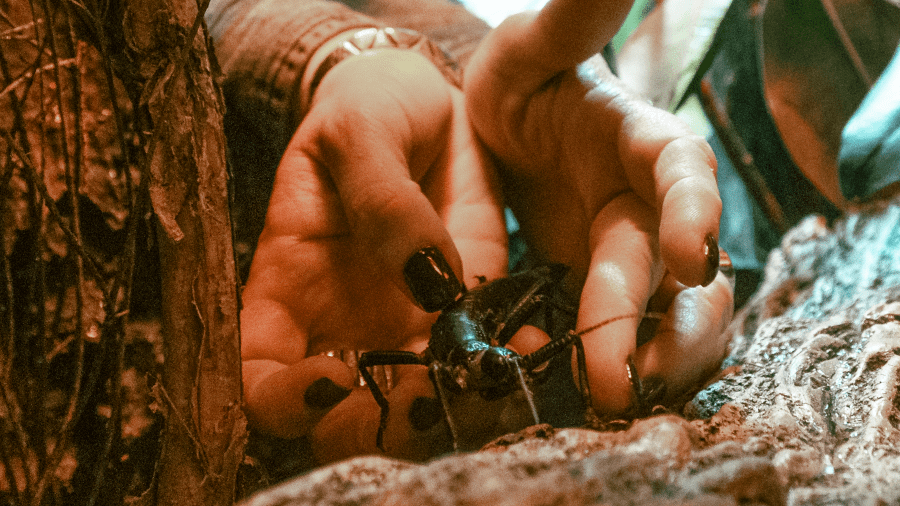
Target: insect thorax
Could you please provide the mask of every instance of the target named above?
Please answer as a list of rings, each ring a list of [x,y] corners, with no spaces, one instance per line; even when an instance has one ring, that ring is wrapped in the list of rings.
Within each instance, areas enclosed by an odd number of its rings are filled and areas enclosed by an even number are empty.
[[[472,318],[468,312],[462,308],[451,308],[440,314],[431,329],[431,338],[429,342],[429,347],[436,360],[451,365],[462,365],[467,355],[485,347],[489,346],[489,339],[486,335],[484,329],[480,323]]]

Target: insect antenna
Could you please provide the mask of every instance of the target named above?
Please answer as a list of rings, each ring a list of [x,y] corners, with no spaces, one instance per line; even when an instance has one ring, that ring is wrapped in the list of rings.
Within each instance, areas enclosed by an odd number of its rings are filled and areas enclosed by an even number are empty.
[[[637,317],[640,315],[632,314],[610,318],[587,328],[579,332],[570,331],[562,338],[551,341],[535,351],[523,357],[521,361],[522,368],[529,372],[560,353],[577,339],[586,334],[616,321]]]
[[[573,332],[576,336],[580,337],[586,334],[594,331],[600,328],[616,321],[627,319],[632,319],[641,317],[643,315],[637,314],[628,314],[626,315],[622,315],[610,318],[602,321],[578,332]]]

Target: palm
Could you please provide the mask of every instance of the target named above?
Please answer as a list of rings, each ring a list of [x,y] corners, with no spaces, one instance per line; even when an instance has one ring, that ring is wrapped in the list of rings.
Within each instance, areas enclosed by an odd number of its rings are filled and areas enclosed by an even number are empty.
[[[592,222],[604,205],[631,186],[619,157],[616,130],[616,113],[611,111],[605,121],[588,120],[599,102],[610,98],[596,94],[587,100],[588,89],[573,76],[566,76],[557,87],[545,89],[530,99],[524,121],[498,119],[495,126],[523,142],[508,142],[497,148],[503,163],[508,201],[520,220],[529,243],[545,257],[568,264],[583,275],[590,259],[588,239]]]
[[[334,189],[327,184],[327,179],[317,168],[302,177],[317,185],[303,196],[296,196],[292,204],[284,206],[277,219],[271,218],[261,239],[245,298],[252,300],[261,297],[280,303],[289,317],[284,330],[297,345],[302,358],[304,340],[307,347],[305,356],[331,349],[400,349],[427,335],[432,317],[420,310],[391,282],[377,265],[370,251],[350,232]],[[258,284],[256,265],[270,282]],[[281,198],[283,189],[277,187],[272,200]],[[309,221],[308,216],[323,217],[315,222]],[[285,363],[292,362],[284,356]]]

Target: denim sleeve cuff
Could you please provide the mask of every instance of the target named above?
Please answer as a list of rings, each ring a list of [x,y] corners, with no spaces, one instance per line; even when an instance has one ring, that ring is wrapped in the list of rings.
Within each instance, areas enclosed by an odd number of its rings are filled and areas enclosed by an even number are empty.
[[[300,80],[313,53],[333,36],[354,28],[381,27],[380,23],[337,2],[323,1],[304,1],[264,0],[251,2],[244,0],[213,0],[206,16],[219,63],[225,75],[223,86],[230,111],[246,118],[254,118],[253,124],[265,138],[278,139],[286,144],[298,121],[294,112]]]

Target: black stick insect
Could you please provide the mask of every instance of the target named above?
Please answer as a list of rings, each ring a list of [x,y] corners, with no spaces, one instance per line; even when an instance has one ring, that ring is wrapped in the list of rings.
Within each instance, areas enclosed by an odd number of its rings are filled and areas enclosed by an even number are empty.
[[[524,356],[504,347],[518,330],[540,310],[559,309],[574,317],[575,311],[556,302],[551,296],[569,269],[561,264],[550,264],[485,283],[465,292],[444,307],[433,326],[427,348],[420,354],[406,351],[368,351],[359,356],[359,372],[382,410],[376,442],[377,447],[383,451],[383,433],[387,425],[389,404],[368,368],[375,366],[398,365],[419,365],[428,367],[429,375],[441,404],[452,435],[454,450],[458,450],[457,430],[449,410],[449,394],[475,390],[486,400],[496,400],[520,388],[524,392],[535,423],[540,423],[532,392],[525,377],[574,344],[578,358],[579,382],[586,407],[591,405],[581,336],[614,321],[638,316],[632,315],[615,317],[578,332],[570,331],[565,335]]]

